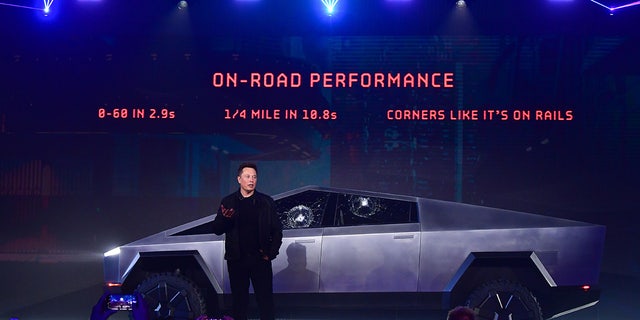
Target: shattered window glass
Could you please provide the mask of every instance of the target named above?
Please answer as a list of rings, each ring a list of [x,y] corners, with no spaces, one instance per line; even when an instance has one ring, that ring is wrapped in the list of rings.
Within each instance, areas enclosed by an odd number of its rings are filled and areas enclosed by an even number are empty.
[[[380,224],[393,224],[418,222],[417,213],[417,206],[415,202],[405,201],[368,196],[349,194],[342,194],[338,196],[337,213],[334,223],[335,226],[350,226]]]
[[[305,191],[305,192],[287,197],[276,201],[277,211],[284,229],[316,228],[320,226],[322,222],[322,217],[328,202],[329,197],[329,193],[317,191]]]

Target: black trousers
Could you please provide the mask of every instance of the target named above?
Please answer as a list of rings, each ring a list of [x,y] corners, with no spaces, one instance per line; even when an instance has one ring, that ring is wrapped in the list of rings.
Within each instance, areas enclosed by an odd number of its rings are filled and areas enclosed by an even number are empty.
[[[271,261],[266,261],[257,257],[248,258],[237,260],[228,260],[227,263],[232,296],[232,315],[235,320],[246,320],[249,300],[249,287],[252,283],[261,320],[275,320],[275,315],[273,297],[273,278]]]

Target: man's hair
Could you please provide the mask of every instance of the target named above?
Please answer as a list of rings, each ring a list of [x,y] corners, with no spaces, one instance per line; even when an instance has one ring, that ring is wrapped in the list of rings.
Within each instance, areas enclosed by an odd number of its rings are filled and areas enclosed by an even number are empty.
[[[258,166],[254,163],[246,162],[239,164],[237,175],[240,176],[244,168],[251,168],[255,170],[257,175],[258,170],[257,167]]]
[[[461,306],[459,306],[454,308],[448,312],[447,320],[475,320],[475,312],[471,309],[467,307]]]

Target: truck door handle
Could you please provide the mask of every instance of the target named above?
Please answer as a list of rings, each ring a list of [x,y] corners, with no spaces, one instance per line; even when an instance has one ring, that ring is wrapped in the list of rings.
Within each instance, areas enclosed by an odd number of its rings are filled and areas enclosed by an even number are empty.
[[[394,235],[393,239],[395,240],[402,239],[413,239],[414,237],[414,235]]]

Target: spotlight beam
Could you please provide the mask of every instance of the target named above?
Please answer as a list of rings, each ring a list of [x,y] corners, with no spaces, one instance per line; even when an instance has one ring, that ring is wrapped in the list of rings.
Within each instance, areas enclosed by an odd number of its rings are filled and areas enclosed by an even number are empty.
[[[43,8],[39,8],[11,3],[0,2],[0,6],[5,6],[32,10],[43,11],[45,14],[49,12],[50,8],[54,1],[55,0],[43,0]]]
[[[612,10],[609,7],[599,2],[594,0],[590,0],[591,2],[596,4],[600,6],[609,10]]]
[[[640,5],[640,1],[637,1],[622,5],[615,7],[611,7],[601,3],[595,0],[590,0],[591,2],[600,6],[612,12],[621,9],[631,7],[638,5]]]
[[[44,10],[41,8],[32,7],[20,5],[10,3],[6,3],[0,2],[0,5],[12,7],[28,9],[35,10]]]
[[[611,10],[616,10],[620,9],[634,6],[639,5],[640,5],[640,1],[637,1],[635,2],[623,5],[616,7],[612,7]]]

